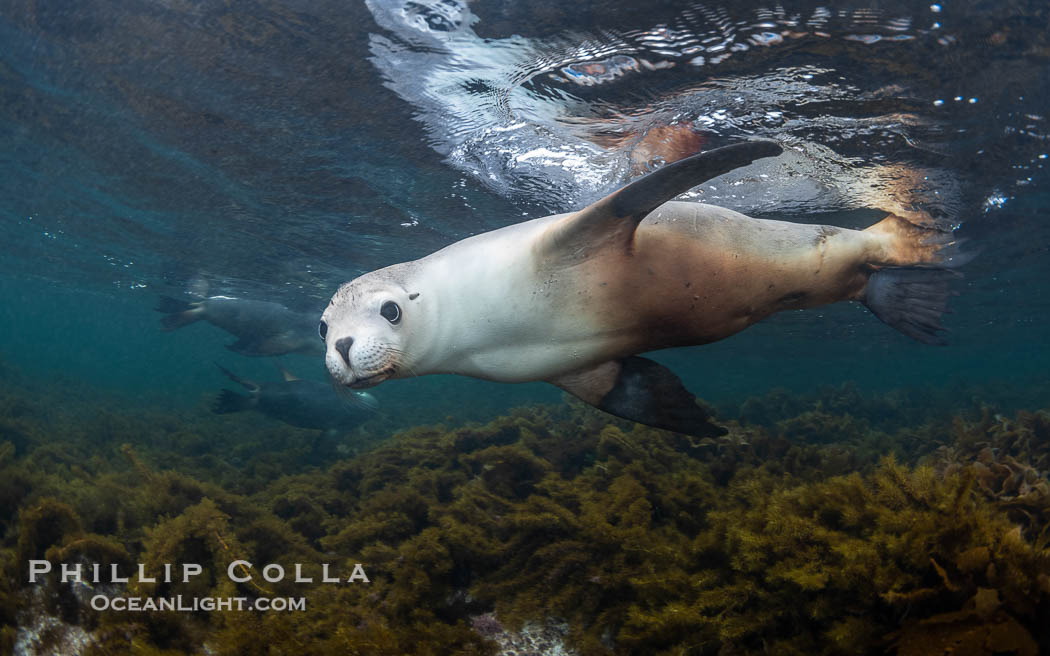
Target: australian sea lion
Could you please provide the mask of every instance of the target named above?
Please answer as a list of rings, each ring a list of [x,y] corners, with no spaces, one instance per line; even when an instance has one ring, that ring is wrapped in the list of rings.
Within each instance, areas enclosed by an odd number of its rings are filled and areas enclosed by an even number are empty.
[[[435,373],[453,373],[506,382],[545,380],[612,414],[649,425],[705,437],[723,432],[670,370],[637,354],[662,348],[709,343],[730,336],[774,312],[859,299],[886,323],[919,341],[937,343],[954,267],[959,262],[952,233],[923,229],[892,215],[863,231],[751,218],[718,206],[668,201],[695,185],[758,159],[782,153],[780,145],[766,141],[752,141],[706,152],[663,167],[580,211],[532,220],[464,239],[421,259],[373,271],[341,286],[323,314],[319,332],[327,344],[326,365],[336,381],[353,388],[369,387],[388,379]]]
[[[296,312],[278,303],[222,296],[215,296],[191,303],[162,295],[155,310],[166,315],[160,320],[164,330],[173,330],[203,319],[239,338],[227,346],[231,351],[247,356],[271,356],[292,353],[321,354],[324,350],[316,339],[316,314]]]
[[[349,395],[340,394],[329,384],[298,378],[282,370],[283,380],[279,382],[255,382],[243,379],[225,368],[217,365],[222,372],[233,381],[249,390],[248,396],[225,389],[217,396],[212,406],[212,411],[221,414],[250,410],[254,410],[288,424],[304,428],[326,430],[348,430],[368,419],[378,407],[376,399],[367,392],[349,390]]]

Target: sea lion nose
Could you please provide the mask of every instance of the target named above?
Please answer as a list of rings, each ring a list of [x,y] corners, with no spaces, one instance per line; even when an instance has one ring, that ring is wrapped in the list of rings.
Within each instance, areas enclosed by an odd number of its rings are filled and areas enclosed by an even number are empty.
[[[334,346],[336,351],[340,354],[347,366],[350,366],[349,357],[349,350],[353,343],[353,337],[343,337],[336,341]]]

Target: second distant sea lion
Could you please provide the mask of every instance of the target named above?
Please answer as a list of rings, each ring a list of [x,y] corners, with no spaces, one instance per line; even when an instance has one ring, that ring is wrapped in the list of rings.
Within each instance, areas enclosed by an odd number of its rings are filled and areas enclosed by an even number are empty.
[[[248,396],[224,389],[215,400],[211,408],[217,415],[248,410],[255,410],[272,418],[297,427],[324,430],[348,430],[368,419],[378,408],[378,401],[368,392],[348,390],[349,394],[341,394],[329,384],[300,379],[282,370],[283,380],[279,382],[256,382],[244,379],[216,364],[228,378],[249,390]]]
[[[317,340],[315,315],[296,312],[278,303],[221,296],[213,296],[193,303],[165,296],[161,296],[155,309],[166,315],[160,320],[164,330],[173,330],[201,320],[206,321],[232,334],[239,339],[226,347],[235,352],[247,356],[273,356],[291,353],[322,354],[324,350]]]

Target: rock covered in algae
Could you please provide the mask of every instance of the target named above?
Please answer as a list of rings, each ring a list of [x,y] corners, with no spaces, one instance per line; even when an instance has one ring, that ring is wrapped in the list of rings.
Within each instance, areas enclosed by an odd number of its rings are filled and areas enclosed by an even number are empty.
[[[526,623],[517,631],[508,630],[492,612],[471,617],[471,625],[476,632],[495,643],[498,650],[495,656],[577,656],[577,652],[566,645],[565,641],[568,634],[568,627],[565,623],[551,620],[541,624],[536,622]]]

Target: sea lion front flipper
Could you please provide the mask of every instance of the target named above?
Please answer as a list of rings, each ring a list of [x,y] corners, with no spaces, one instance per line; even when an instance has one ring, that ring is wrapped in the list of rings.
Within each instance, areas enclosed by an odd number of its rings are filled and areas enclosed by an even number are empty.
[[[548,381],[599,409],[622,418],[647,425],[700,437],[713,437],[725,434],[726,429],[713,423],[712,416],[684,386],[679,378],[667,368],[651,360],[636,356],[610,361],[589,369],[573,373]]]
[[[750,164],[757,159],[779,155],[784,149],[773,141],[757,140],[744,142],[704,152],[667,165],[637,180],[583,209],[565,217],[549,231],[546,247],[558,251],[568,250],[583,254],[611,242],[628,247],[638,224],[657,207],[695,186],[733,170]]]

